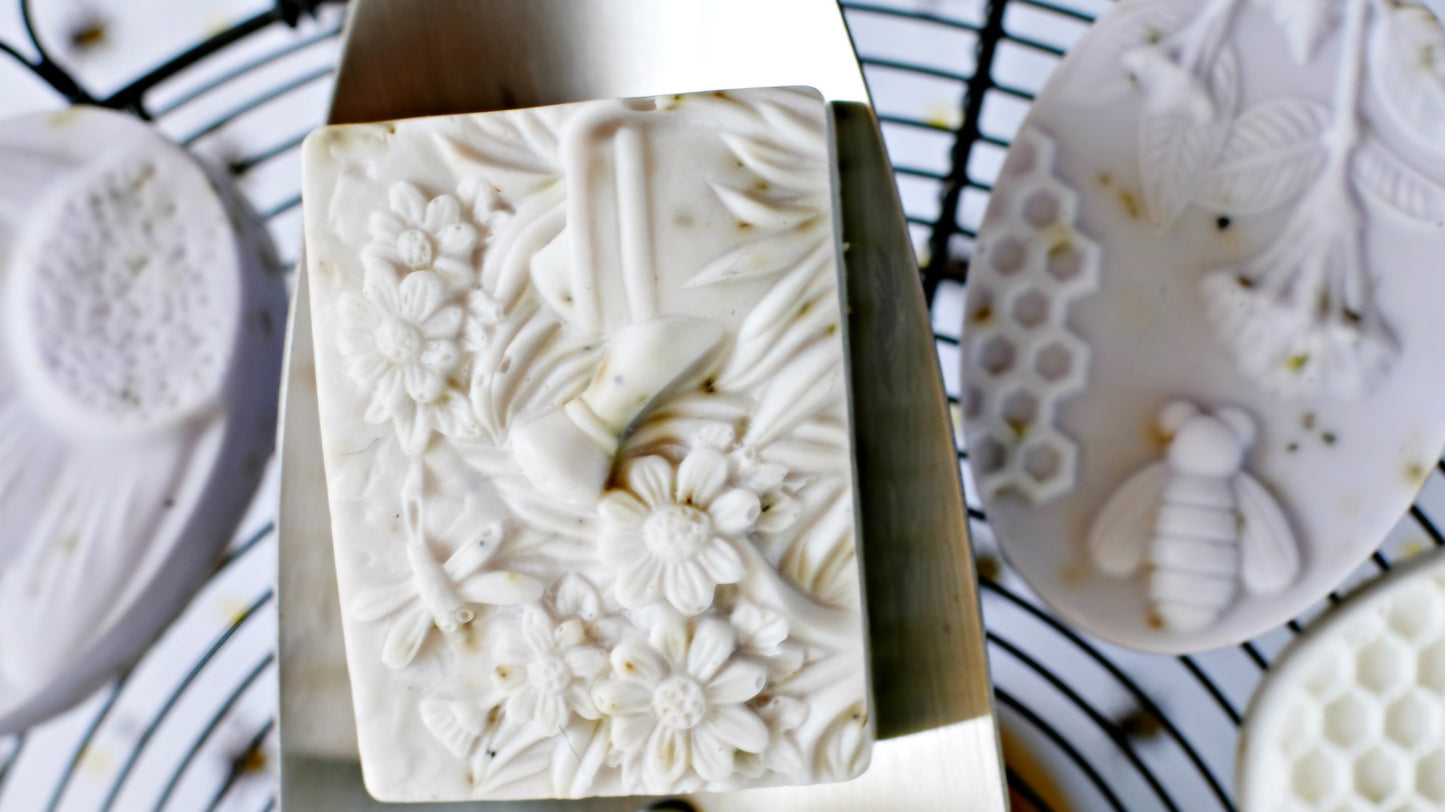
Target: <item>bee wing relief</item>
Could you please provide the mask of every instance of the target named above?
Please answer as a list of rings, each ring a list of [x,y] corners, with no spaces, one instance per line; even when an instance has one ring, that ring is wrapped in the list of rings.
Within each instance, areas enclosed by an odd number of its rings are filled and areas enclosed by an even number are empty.
[[[1247,473],[1240,472],[1233,481],[1237,509],[1240,517],[1241,577],[1246,588],[1255,593],[1272,593],[1283,589],[1297,577],[1300,567],[1298,545],[1287,518],[1276,500],[1263,485]]]
[[[1115,491],[1097,515],[1091,527],[1087,547],[1095,564],[1103,573],[1120,577],[1132,574],[1139,568],[1154,532],[1155,517],[1170,477],[1167,462],[1157,462],[1137,472]]]

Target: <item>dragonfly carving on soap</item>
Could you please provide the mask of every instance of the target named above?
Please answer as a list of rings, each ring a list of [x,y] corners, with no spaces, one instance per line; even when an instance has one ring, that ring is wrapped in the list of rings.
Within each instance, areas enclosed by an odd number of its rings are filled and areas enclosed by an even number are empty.
[[[1259,0],[1255,4],[1277,24],[1281,50],[1302,65],[1325,59],[1334,75],[1330,98],[1278,97],[1240,110],[1240,80],[1230,29],[1244,25],[1245,0],[1130,0],[1083,41],[1057,91],[1070,104],[1102,105],[1140,98],[1137,162],[1145,215],[1156,230],[1170,232],[1193,205],[1226,223],[1285,210],[1285,225],[1253,255],[1206,272],[1200,287],[1216,336],[1246,377],[1282,398],[1360,398],[1393,367],[1401,348],[1374,296],[1378,268],[1369,267],[1368,213],[1430,229],[1445,219],[1445,186],[1404,159],[1394,143],[1439,152],[1438,131],[1445,118],[1445,75],[1425,68],[1445,45],[1445,29],[1422,7],[1365,0]]]
[[[1251,416],[1232,405],[1207,414],[1188,401],[1176,401],[1162,409],[1158,426],[1169,440],[1164,460],[1149,465],[1124,482],[1095,517],[1088,539],[1089,554],[1100,571],[1118,578],[1143,573],[1148,582],[1149,626],[1185,632],[1200,630],[1215,622],[1234,602],[1241,584],[1254,595],[1281,591],[1296,579],[1300,569],[1299,550],[1287,516],[1269,491],[1243,468],[1258,431]]]

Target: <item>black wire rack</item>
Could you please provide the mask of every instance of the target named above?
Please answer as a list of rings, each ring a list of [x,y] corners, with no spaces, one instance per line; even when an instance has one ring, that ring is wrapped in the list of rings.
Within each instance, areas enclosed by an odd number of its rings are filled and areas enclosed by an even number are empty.
[[[1071,810],[1234,811],[1233,752],[1247,699],[1282,648],[1343,593],[1337,593],[1292,622],[1238,647],[1179,658],[1141,655],[1098,641],[1061,623],[1001,561],[960,447],[999,714],[1009,763],[1007,778],[1018,807],[1044,812]],[[274,809],[277,801],[265,761],[275,735],[274,508],[261,505],[217,565],[211,582],[147,657],[62,718],[0,743],[0,810]],[[959,335],[968,265],[977,226],[1007,146],[1040,83],[1109,0],[843,0],[889,146],[916,247],[952,409],[958,418]],[[324,114],[343,13],[322,0],[284,0],[196,44],[108,94],[96,95],[41,41],[26,0],[19,1],[26,42],[0,45],[18,70],[35,76],[67,102],[107,106],[152,121],[180,144],[227,167],[267,224],[283,258],[293,261],[300,244],[298,146]],[[1372,559],[1341,587],[1342,591],[1391,568],[1392,561],[1445,543],[1434,515],[1445,519],[1445,499],[1418,501]],[[296,111],[288,133],[247,125],[254,113],[279,104]],[[228,607],[226,623],[191,623],[219,600]],[[1423,493],[1442,495],[1445,467],[1436,467]],[[141,709],[131,708],[142,684],[154,698]],[[12,75],[0,58],[0,102]],[[40,806],[13,806],[22,789]],[[242,713],[247,705],[268,708],[267,713]],[[46,753],[68,754],[40,761],[41,739]]]

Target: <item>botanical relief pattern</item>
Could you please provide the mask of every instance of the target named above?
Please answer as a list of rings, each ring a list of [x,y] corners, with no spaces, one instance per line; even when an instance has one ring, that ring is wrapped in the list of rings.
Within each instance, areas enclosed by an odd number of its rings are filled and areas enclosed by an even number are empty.
[[[342,584],[348,620],[380,647],[352,653],[354,683],[407,686],[419,702],[408,712],[455,764],[473,797],[551,797],[672,792],[848,778],[867,765],[867,704],[838,289],[823,108],[814,98],[789,90],[660,98],[653,105],[603,103],[396,124],[398,136],[449,168],[451,186],[399,178],[348,217],[365,217],[371,242],[346,260],[354,275],[317,286],[318,322],[338,325],[333,346],[317,341],[323,399],[346,404],[354,425],[384,427],[383,439],[350,456],[327,455],[328,476],[335,482],[358,480],[357,468],[405,459],[402,471],[371,476],[365,498],[386,503],[336,527],[338,554],[361,557],[360,587]],[[696,195],[671,198],[656,180],[668,140],[686,137],[705,170],[690,169],[708,201],[673,218],[681,229],[697,223],[700,249],[657,234],[661,206],[697,205]],[[433,790],[407,777],[373,790],[393,801],[435,796]],[[600,198],[617,200],[615,219],[574,220],[575,204]],[[363,731],[389,722],[359,714]]]
[[[1276,98],[1236,112],[1239,84],[1237,61],[1228,43],[1240,0],[1133,0],[1101,20],[1064,83],[1076,90],[1067,97],[1089,103],[1113,102],[1135,89],[1143,98],[1138,152],[1145,207],[1154,225],[1167,230],[1190,204],[1232,217],[1263,214],[1291,206],[1277,238],[1256,255],[1207,275],[1202,288],[1216,332],[1247,376],[1283,397],[1358,397],[1389,368],[1400,349],[1375,301],[1373,272],[1366,264],[1369,211],[1436,228],[1445,205],[1445,186],[1421,173],[1386,143],[1364,117],[1363,95],[1372,90],[1389,116],[1386,129],[1427,149],[1438,149],[1438,133],[1445,124],[1444,28],[1418,4],[1349,0],[1255,0],[1278,25],[1292,59],[1302,65],[1318,62],[1325,42],[1339,41],[1332,64],[1318,67],[1334,75],[1328,103],[1304,98]],[[1084,91],[1081,84],[1122,73],[1127,80],[1104,83],[1104,93]]]

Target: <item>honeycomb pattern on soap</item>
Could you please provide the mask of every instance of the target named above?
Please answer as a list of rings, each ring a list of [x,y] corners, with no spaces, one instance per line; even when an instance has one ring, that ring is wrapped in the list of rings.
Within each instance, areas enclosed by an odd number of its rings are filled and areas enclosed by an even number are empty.
[[[1251,763],[1242,811],[1297,812],[1423,812],[1445,808],[1445,646],[1445,576],[1412,578],[1389,588],[1391,595],[1364,606],[1344,623],[1330,628],[1275,678],[1289,682],[1271,693],[1271,700],[1286,703],[1284,708],[1257,709],[1267,721],[1249,728]]]
[[[1076,474],[1077,444],[1053,425],[1058,403],[1085,388],[1090,348],[1066,326],[1070,303],[1098,288],[1100,265],[1099,247],[1076,229],[1077,195],[1052,175],[1055,149],[1052,140],[1032,127],[1020,133],[1000,174],[998,200],[991,208],[970,273],[970,290],[965,329],[969,338],[964,406],[973,471],[984,494],[1015,492],[1040,505],[1070,491]]]

